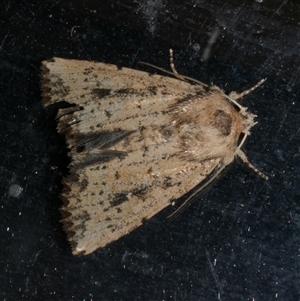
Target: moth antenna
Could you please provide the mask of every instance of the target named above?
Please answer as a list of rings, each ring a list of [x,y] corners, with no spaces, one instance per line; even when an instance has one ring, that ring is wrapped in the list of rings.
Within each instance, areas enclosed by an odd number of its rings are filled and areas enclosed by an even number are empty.
[[[267,180],[270,178],[264,174],[253,165],[248,159],[245,153],[239,148],[237,148],[236,153],[243,161],[244,163],[248,165],[248,167],[255,171],[257,174],[266,180]]]
[[[170,66],[174,74],[179,75],[175,67],[174,62],[173,54],[173,50],[170,48],[169,52],[170,56]]]
[[[244,107],[240,105],[237,101],[224,93],[224,95],[228,100],[234,104],[241,110],[243,107],[244,109]],[[232,92],[229,94],[233,93],[237,93],[235,92]]]
[[[171,49],[169,50],[170,56],[170,66],[173,72],[173,75],[179,79],[183,80],[184,81],[189,80],[195,83],[197,83],[205,87],[209,87],[210,86],[202,82],[187,76],[182,75],[177,72],[174,62],[173,54],[173,50]]]
[[[174,50],[170,49],[170,66],[172,70],[172,72],[168,71],[164,69],[149,63],[141,61],[137,63],[142,64],[143,64],[154,68],[163,72],[174,76],[179,79],[183,81],[187,81],[188,80],[192,82],[196,83],[204,87],[209,88],[210,86],[200,81],[190,77],[183,75],[179,74],[176,69],[174,64],[173,55],[173,51]],[[226,96],[228,97],[227,94]]]
[[[262,79],[256,84],[252,87],[240,93],[239,93],[235,91],[233,91],[229,93],[229,97],[232,101],[235,100],[242,98],[246,95],[250,93],[254,90],[258,88],[260,86],[265,82],[267,78],[263,78],[265,79]]]

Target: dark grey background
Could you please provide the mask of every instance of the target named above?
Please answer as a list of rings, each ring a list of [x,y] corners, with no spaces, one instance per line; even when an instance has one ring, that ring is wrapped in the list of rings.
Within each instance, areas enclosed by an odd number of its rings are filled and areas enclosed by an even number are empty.
[[[299,272],[300,242],[299,172],[300,166],[300,93],[299,77],[300,55],[300,5],[292,1],[263,0],[231,1],[167,1],[163,0],[107,1],[31,1],[3,0],[0,7],[0,132],[0,194],[1,243],[0,248],[0,300],[219,300],[300,300]],[[268,78],[264,85],[241,102],[259,118],[244,148],[250,160],[271,177],[268,182],[259,177],[238,160],[218,183],[174,221],[166,220],[167,212],[163,212],[129,235],[87,257],[72,257],[60,221],[59,208],[61,204],[59,197],[62,176],[67,173],[68,158],[64,138],[57,134],[55,128],[55,109],[45,110],[41,104],[39,81],[41,61],[55,56],[101,61],[128,67],[151,70],[136,63],[141,60],[169,69],[168,49],[172,47],[175,52],[175,63],[179,72],[210,84],[216,84],[228,92],[235,90],[242,91],[264,78]],[[212,32],[220,32],[209,59],[204,63],[201,58]]]

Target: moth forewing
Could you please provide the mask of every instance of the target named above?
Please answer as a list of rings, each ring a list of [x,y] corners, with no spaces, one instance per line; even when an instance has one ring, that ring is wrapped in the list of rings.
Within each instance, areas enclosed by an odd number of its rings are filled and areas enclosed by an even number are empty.
[[[58,128],[65,136],[71,155],[70,175],[63,179],[64,188],[61,197],[64,203],[62,209],[64,226],[74,254],[88,254],[120,238],[142,224],[143,220],[148,219],[201,183],[217,168],[223,167],[232,162],[239,148],[238,140],[241,133],[248,135],[255,116],[245,111],[237,111],[224,94],[218,87],[207,88],[177,79],[125,68],[119,69],[113,65],[84,61],[55,58],[42,63],[42,86],[43,102],[45,106],[64,101],[74,107],[62,109],[58,111]]]

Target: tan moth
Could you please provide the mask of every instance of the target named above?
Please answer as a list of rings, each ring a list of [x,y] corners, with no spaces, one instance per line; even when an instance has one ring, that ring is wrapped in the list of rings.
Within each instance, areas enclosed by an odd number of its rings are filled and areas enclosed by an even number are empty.
[[[177,199],[198,186],[193,196],[209,184],[238,156],[261,176],[267,178],[250,163],[241,148],[253,125],[255,116],[236,101],[262,84],[264,79],[252,88],[240,94],[232,91],[229,96],[216,86],[208,86],[200,82],[177,74],[171,58],[172,74],[178,78],[173,78],[125,68],[120,69],[115,65],[86,61],[53,58],[42,62],[42,88],[43,102],[45,106],[63,101],[69,103],[69,107],[60,109],[57,114],[58,130],[65,135],[71,159],[70,175],[63,179],[64,188],[61,195],[64,204],[62,208],[63,222],[74,255],[81,254],[86,255],[114,241],[127,234]]]

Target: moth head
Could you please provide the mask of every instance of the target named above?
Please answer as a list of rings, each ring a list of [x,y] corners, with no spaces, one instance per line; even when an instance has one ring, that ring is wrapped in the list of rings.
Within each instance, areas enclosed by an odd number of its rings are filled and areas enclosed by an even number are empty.
[[[240,111],[239,112],[240,114],[243,118],[243,130],[242,132],[246,135],[250,135],[250,130],[257,122],[253,120],[258,116],[253,114],[249,112],[248,112],[246,107],[241,107]]]

